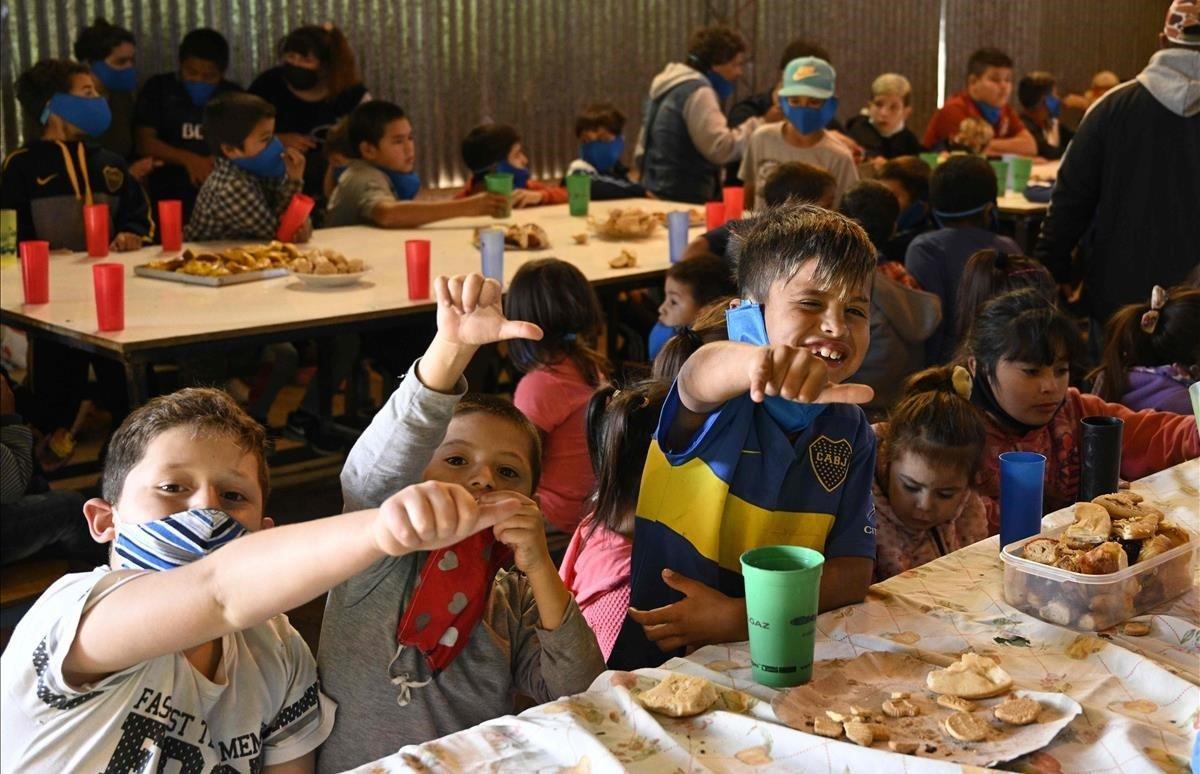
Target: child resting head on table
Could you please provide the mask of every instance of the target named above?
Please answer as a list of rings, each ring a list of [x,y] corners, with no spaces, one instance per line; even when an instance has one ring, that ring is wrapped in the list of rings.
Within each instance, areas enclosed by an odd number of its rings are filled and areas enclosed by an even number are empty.
[[[512,207],[517,208],[548,204],[561,204],[567,202],[567,193],[565,187],[545,184],[530,178],[529,160],[517,129],[508,124],[483,124],[472,129],[463,140],[461,146],[462,158],[471,175],[464,189],[457,194],[457,198],[465,198],[486,190],[486,175],[493,173],[511,174],[513,179]]]

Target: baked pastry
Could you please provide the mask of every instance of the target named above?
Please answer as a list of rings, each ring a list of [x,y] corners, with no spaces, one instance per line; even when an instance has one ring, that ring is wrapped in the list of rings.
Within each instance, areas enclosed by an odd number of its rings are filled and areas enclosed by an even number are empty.
[[[632,268],[637,266],[637,257],[636,253],[624,247],[618,255],[609,261],[609,266],[614,269],[623,268]]]
[[[1046,565],[1054,565],[1057,559],[1059,544],[1057,541],[1047,538],[1038,538],[1026,544],[1024,550],[1024,558]]]
[[[903,740],[892,740],[888,742],[888,746],[891,751],[903,754],[914,754],[919,747],[919,743],[913,741]]]
[[[866,747],[870,747],[873,743],[875,739],[874,729],[870,723],[852,721],[844,723],[844,730],[848,739],[856,744]]]
[[[1011,696],[993,709],[993,714],[998,720],[1013,725],[1027,725],[1036,721],[1042,706],[1034,699],[1023,697],[1019,698]]]
[[[1151,538],[1142,542],[1140,551],[1138,555],[1138,562],[1145,562],[1170,550],[1175,547],[1172,543],[1171,538],[1164,534],[1158,534]]]
[[[717,701],[718,695],[716,687],[710,681],[697,677],[673,673],[652,688],[638,695],[639,702],[648,710],[671,717],[690,717],[706,711]]]
[[[1150,514],[1158,514],[1161,519],[1162,513],[1158,509],[1144,503],[1144,499],[1140,494],[1130,491],[1122,491],[1095,497],[1092,502],[1105,508],[1114,519],[1128,519],[1144,517]]]
[[[1075,521],[1063,532],[1062,541],[1068,547],[1074,549],[1089,549],[1108,541],[1112,527],[1110,514],[1104,507],[1091,503],[1078,503],[1074,506],[1075,512]]]
[[[1190,533],[1182,527],[1170,522],[1163,521],[1158,524],[1158,534],[1168,537],[1171,541],[1173,548],[1184,544],[1190,541],[1191,537]]]
[[[935,693],[970,699],[985,698],[1002,694],[1011,689],[1012,678],[994,659],[972,653],[964,653],[959,661],[944,669],[931,671],[926,677],[926,686]]]
[[[988,738],[990,731],[990,727],[988,723],[976,715],[967,713],[955,712],[943,721],[942,725],[944,729],[951,737],[964,742],[978,742]]]
[[[890,699],[883,702],[882,707],[883,713],[893,718],[908,717],[916,717],[919,713],[919,709],[916,705],[905,699]]]
[[[1124,551],[1118,543],[1109,541],[1083,554],[1079,561],[1081,572],[1085,574],[1099,575],[1117,572],[1128,567],[1128,560]]]
[[[970,700],[955,696],[945,695],[941,695],[937,697],[936,703],[940,706],[961,712],[972,712],[975,708],[975,704]]]
[[[1162,517],[1161,513],[1153,512],[1144,516],[1112,521],[1112,531],[1114,536],[1126,540],[1142,540],[1151,538],[1157,533],[1157,529]]]
[[[843,724],[824,717],[817,717],[814,721],[814,732],[818,735],[829,738],[839,738],[843,732]]]

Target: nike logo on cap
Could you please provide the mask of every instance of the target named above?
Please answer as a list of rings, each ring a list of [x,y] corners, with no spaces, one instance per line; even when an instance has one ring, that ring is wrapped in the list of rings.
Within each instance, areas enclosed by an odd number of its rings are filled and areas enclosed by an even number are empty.
[[[45,177],[37,177],[36,180],[37,185],[42,186],[47,184],[59,174],[55,173]]]

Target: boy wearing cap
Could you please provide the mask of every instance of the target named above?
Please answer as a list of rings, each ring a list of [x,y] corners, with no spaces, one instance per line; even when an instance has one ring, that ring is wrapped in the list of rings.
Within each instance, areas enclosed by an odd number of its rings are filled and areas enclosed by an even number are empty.
[[[824,169],[834,176],[837,183],[835,201],[859,179],[852,155],[844,146],[831,137],[824,128],[838,108],[835,95],[835,71],[825,60],[814,57],[802,57],[791,61],[786,68],[778,99],[786,121],[760,126],[750,138],[738,175],[744,182],[746,200],[753,201],[756,211],[765,207],[762,192],[768,177],[782,163],[799,161]]]
[[[1013,61],[1006,53],[994,48],[981,48],[969,57],[966,88],[948,99],[931,118],[922,143],[929,149],[943,149],[958,132],[963,121],[970,118],[983,119],[993,128],[994,137],[984,150],[985,155],[999,155],[1008,153],[1030,156],[1037,154],[1036,142],[1008,101],[1012,93]]]

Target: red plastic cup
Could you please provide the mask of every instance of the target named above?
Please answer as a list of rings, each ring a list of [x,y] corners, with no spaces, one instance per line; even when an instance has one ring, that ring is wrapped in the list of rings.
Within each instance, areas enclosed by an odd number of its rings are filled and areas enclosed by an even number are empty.
[[[163,251],[178,251],[182,249],[183,231],[182,202],[178,200],[163,200],[158,202],[158,209],[161,244]]]
[[[297,193],[292,198],[287,208],[281,217],[275,238],[282,242],[292,242],[295,235],[315,206],[315,199],[301,193]]]
[[[725,204],[722,202],[708,202],[706,205],[706,230],[711,231],[719,227],[725,223],[726,217]]]
[[[744,206],[744,188],[739,186],[728,186],[723,189],[724,215],[726,220],[736,220],[742,217]]]
[[[19,244],[19,252],[21,263],[24,298],[26,304],[43,304],[48,303],[49,277],[49,241],[24,241]]]
[[[120,263],[100,263],[92,265],[98,325],[100,331],[118,331],[124,329],[124,265]]]
[[[407,272],[408,299],[413,300],[429,299],[430,295],[430,240],[407,240],[405,243]]]
[[[83,206],[83,218],[88,256],[93,257],[108,257],[110,240],[109,233],[109,209],[107,204],[93,204]]]

